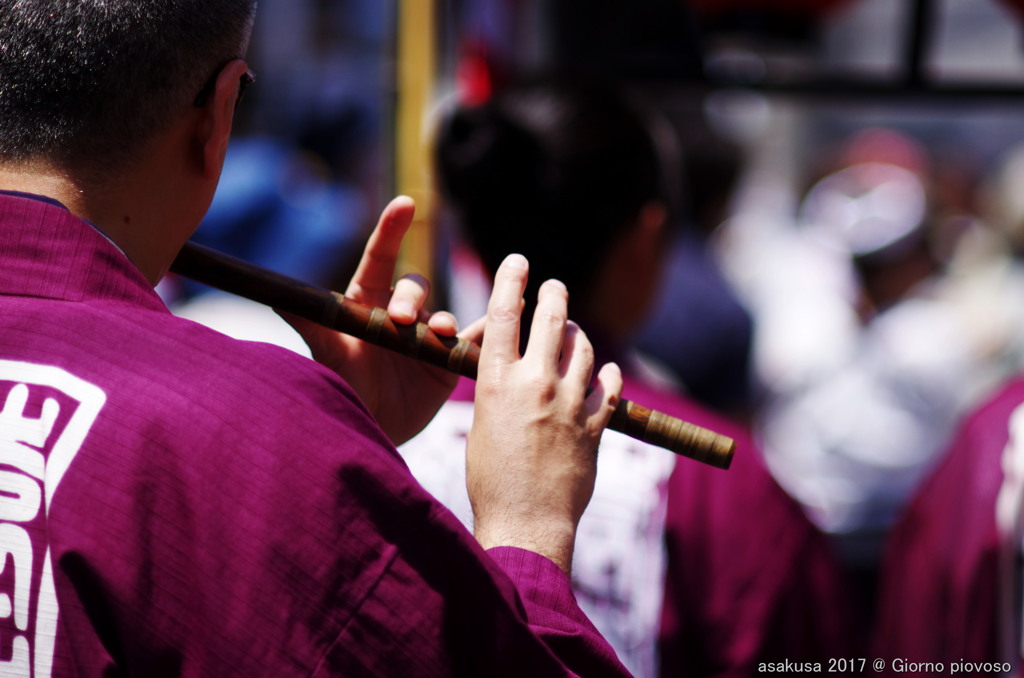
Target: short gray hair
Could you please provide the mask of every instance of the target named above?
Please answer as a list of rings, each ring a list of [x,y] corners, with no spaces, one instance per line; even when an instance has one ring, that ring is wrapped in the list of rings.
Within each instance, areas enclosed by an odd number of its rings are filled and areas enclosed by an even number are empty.
[[[201,88],[227,61],[243,54],[254,17],[256,0],[0,0],[0,163],[42,159],[74,171],[116,172],[130,161],[155,132],[164,128],[182,107],[190,105]]]

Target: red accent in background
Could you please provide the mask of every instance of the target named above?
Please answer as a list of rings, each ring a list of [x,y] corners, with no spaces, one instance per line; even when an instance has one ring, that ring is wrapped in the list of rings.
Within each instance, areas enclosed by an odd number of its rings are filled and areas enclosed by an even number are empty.
[[[462,105],[475,106],[485,103],[490,97],[493,91],[493,69],[483,48],[475,46],[469,46],[459,61],[456,71],[456,78],[459,100]]]

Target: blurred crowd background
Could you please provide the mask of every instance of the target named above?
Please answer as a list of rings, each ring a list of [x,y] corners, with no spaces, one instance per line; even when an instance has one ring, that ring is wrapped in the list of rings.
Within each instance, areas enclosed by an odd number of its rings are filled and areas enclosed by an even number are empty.
[[[398,191],[415,195],[421,208],[419,247],[407,264],[435,281],[433,306],[453,309],[464,324],[477,317],[487,296],[486,280],[432,189],[429,161],[415,180],[402,177],[403,161],[428,158],[433,125],[447,106],[484,100],[503,83],[529,72],[586,71],[620,81],[653,104],[665,123],[665,149],[673,149],[677,228],[655,309],[634,345],[651,373],[708,406],[749,425],[763,446],[770,471],[816,524],[832,537],[845,563],[871,587],[887,531],[947,444],[959,417],[1024,365],[1024,3],[1002,0],[641,0],[262,0],[250,62],[259,79],[239,111],[238,130],[212,210],[195,239],[301,279],[341,289],[381,208]],[[173,278],[160,290],[176,310],[235,334],[303,347],[269,312]],[[397,133],[412,103],[418,139]],[[427,94],[413,101],[400,84],[412,76]]]

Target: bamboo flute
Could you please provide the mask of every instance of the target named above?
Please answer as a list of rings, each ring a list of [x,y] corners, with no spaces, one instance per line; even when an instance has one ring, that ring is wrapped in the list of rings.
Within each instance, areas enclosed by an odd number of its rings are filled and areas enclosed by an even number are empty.
[[[385,309],[359,304],[336,292],[320,288],[192,242],[188,241],[170,268],[176,274],[320,324],[371,343],[438,366],[465,377],[476,379],[480,348],[468,340],[438,336],[423,323],[399,326],[390,319]],[[607,427],[711,466],[728,469],[736,444],[732,439],[622,398]]]

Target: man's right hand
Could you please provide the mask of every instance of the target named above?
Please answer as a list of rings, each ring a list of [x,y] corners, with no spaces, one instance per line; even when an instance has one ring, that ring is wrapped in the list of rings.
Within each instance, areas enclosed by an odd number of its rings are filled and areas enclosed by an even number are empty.
[[[510,255],[498,270],[487,313],[477,379],[474,418],[467,445],[467,487],[473,508],[475,536],[484,547],[515,546],[542,554],[569,573],[577,525],[593,493],[596,474],[597,445],[621,395],[622,377],[616,364],[605,365],[599,373],[596,388],[586,396],[594,361],[593,349],[583,332],[567,319],[568,294],[562,282],[548,281],[541,288],[525,355],[519,355],[520,322],[527,277],[527,261],[520,255]]]

